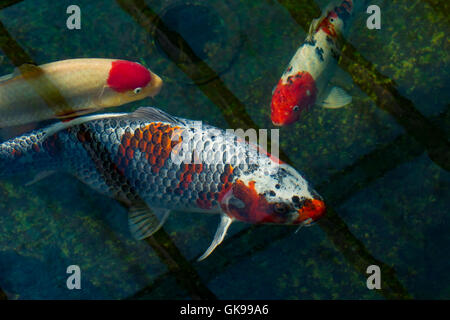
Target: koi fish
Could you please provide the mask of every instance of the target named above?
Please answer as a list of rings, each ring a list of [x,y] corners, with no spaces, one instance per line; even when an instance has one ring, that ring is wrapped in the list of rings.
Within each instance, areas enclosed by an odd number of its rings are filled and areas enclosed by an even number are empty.
[[[271,119],[274,125],[279,126],[291,124],[298,120],[302,112],[306,111],[316,104],[328,108],[340,108],[350,103],[352,99],[343,89],[329,86],[329,81],[336,67],[340,54],[342,43],[341,38],[348,25],[354,6],[352,0],[344,0],[338,5],[330,5],[318,19],[314,19],[311,25],[306,39],[303,44],[299,47],[272,93],[271,110]]]
[[[123,60],[107,59],[73,59],[64,60],[38,66],[26,64],[16,69],[14,73],[0,78],[0,128],[25,124],[54,118],[63,119],[68,119],[109,107],[113,107],[155,95],[161,90],[162,80],[157,75],[138,63]]]
[[[222,242],[231,223],[236,220],[251,223],[279,224],[310,226],[325,214],[325,206],[321,197],[294,168],[259,150],[234,134],[206,125],[199,126],[198,122],[171,116],[158,109],[146,107],[129,114],[105,114],[82,117],[32,132],[0,144],[0,176],[22,173],[27,169],[39,172],[33,183],[56,171],[63,171],[71,174],[96,191],[115,199],[128,208],[129,229],[134,238],[143,239],[152,235],[164,224],[171,210],[190,211],[220,215],[220,222],[211,245],[199,259],[204,259]]]

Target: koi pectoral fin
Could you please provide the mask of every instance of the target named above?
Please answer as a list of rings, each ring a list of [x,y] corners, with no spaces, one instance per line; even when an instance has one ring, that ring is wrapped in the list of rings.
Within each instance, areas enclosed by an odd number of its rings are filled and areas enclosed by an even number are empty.
[[[160,229],[169,216],[170,210],[166,209],[161,209],[159,208],[154,211],[144,202],[140,202],[130,206],[129,211],[129,228],[131,233],[136,240],[141,240],[150,236]]]
[[[26,187],[30,186],[48,177],[55,173],[57,171],[50,170],[48,171],[43,171],[39,173],[35,176],[33,180],[30,181],[25,184]]]
[[[209,256],[214,250],[223,240],[226,234],[229,227],[234,220],[234,219],[228,216],[227,214],[223,213],[221,217],[220,223],[218,227],[212,243],[202,256],[197,259],[197,261],[199,261],[203,260]]]
[[[324,100],[320,103],[319,104],[323,106],[325,108],[335,109],[340,108],[352,102],[352,97],[344,90],[338,87],[332,87],[327,93]]]
[[[320,23],[323,18],[324,17],[321,17],[313,19],[311,24],[310,25],[308,32],[308,40],[310,40],[310,39],[317,29]]]

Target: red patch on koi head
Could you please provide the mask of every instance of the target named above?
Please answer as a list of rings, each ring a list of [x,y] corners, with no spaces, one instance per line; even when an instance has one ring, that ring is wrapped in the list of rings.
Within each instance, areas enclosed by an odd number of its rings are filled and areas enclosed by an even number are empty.
[[[337,33],[335,29],[335,27],[333,23],[335,19],[338,19],[338,16],[336,12],[332,11],[328,13],[327,17],[323,18],[319,25],[318,26],[316,31],[320,30],[320,29],[324,31],[324,32],[332,37],[337,37]]]
[[[274,91],[271,104],[271,119],[274,125],[281,126],[291,124],[298,120],[302,111],[307,110],[316,103],[317,90],[314,79],[312,77],[308,72],[300,72],[295,75],[289,76],[285,84],[281,79]]]
[[[318,197],[304,200],[300,205],[298,203],[274,202],[269,202],[264,194],[258,193],[255,187],[255,181],[250,181],[247,186],[243,181],[238,179],[232,186],[221,194],[218,200],[223,211],[233,218],[242,221],[253,223],[299,224],[304,223],[309,224],[315,222],[324,216],[326,209],[324,202]]]
[[[298,210],[299,215],[297,221],[294,223],[301,223],[308,220],[309,219],[313,219],[310,221],[314,222],[318,220],[323,217],[326,211],[325,203],[321,200],[317,199],[309,199],[304,201],[304,203],[301,209]]]
[[[142,88],[148,85],[152,78],[149,70],[145,68],[145,67],[138,63],[122,60],[117,60],[112,62],[112,65],[107,81],[108,86],[118,92],[124,92],[129,90],[133,90],[137,88]]]

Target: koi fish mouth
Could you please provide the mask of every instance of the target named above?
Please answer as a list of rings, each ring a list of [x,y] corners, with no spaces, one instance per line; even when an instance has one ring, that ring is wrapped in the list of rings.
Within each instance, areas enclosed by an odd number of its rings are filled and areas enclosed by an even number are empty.
[[[149,71],[151,74],[150,88],[149,93],[150,91],[149,96],[152,97],[156,96],[161,90],[163,84],[163,80],[157,75],[149,70]]]
[[[310,227],[314,225],[319,219],[323,217],[326,211],[326,207],[323,201],[318,199],[311,199],[313,200],[308,200],[302,208],[298,210],[299,216],[297,220],[294,224],[299,224],[299,226],[294,233],[296,233],[303,227]]]
[[[305,226],[310,226],[320,219],[325,215],[326,209],[325,203],[321,200],[317,199],[310,199],[305,201],[304,205],[297,211],[299,215],[296,224],[301,224]]]
[[[310,109],[311,106],[315,104],[317,93],[315,81],[309,72],[301,71],[288,77],[286,81],[280,80],[273,92],[271,104],[271,117],[272,123],[276,126],[282,126],[291,124],[295,122],[300,118],[300,114],[304,111]]]
[[[291,110],[295,107],[290,107],[285,105],[281,105],[274,103],[272,103],[271,110],[272,108],[271,121],[272,119],[272,124],[279,127],[293,124],[294,123],[299,119],[300,113],[299,111],[293,111]],[[298,106],[295,108],[299,108]]]
[[[284,122],[278,119],[277,118],[275,115],[272,115],[272,124],[275,126],[280,127],[286,125],[286,122]]]
[[[275,126],[280,127],[290,125],[296,122],[296,120],[288,122],[279,121],[275,120],[272,120],[272,124]]]

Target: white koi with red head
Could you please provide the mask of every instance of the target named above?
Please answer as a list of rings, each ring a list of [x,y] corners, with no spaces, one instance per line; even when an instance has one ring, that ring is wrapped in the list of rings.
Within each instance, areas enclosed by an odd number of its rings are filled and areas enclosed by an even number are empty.
[[[162,85],[162,79],[139,63],[124,60],[87,58],[85,59],[71,59],[54,62],[38,66],[26,64],[16,69],[14,73],[0,78],[0,128],[20,125],[54,118],[61,119],[69,119],[105,108],[117,106],[158,94]]]
[[[115,60],[111,62],[111,67],[109,71],[104,90],[97,100],[97,105],[107,107],[116,106],[133,101],[137,101],[149,96],[152,97],[159,93],[162,86],[162,80],[158,76],[142,65],[138,63],[122,60]]]
[[[320,18],[313,20],[307,38],[297,51],[274,89],[271,104],[271,119],[274,125],[281,126],[293,123],[299,119],[302,112],[310,109],[313,105],[318,104],[328,108],[339,108],[351,102],[351,97],[342,89],[335,87],[329,88],[328,85],[340,54],[341,44],[341,37],[349,23],[350,17],[354,9],[353,0],[343,0],[337,5],[330,5]]]

